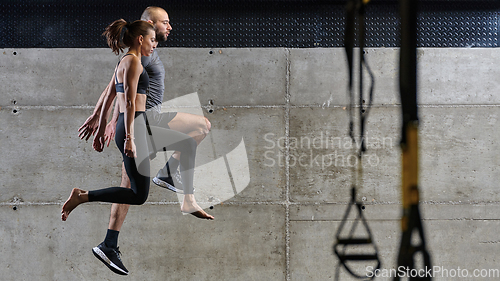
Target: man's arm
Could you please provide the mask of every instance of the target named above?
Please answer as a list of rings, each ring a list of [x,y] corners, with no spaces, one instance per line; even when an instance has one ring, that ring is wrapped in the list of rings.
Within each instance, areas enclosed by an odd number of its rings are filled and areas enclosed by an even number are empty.
[[[107,125],[105,131],[105,141],[107,142],[106,146],[109,147],[110,142],[114,139],[116,132],[116,124],[117,124],[120,111],[119,108],[119,103],[116,98],[115,105],[113,113],[113,117]]]
[[[94,142],[93,146],[95,150],[100,152],[103,150],[105,142],[105,132],[107,127],[106,124],[110,114],[110,110],[112,106],[116,96],[116,88],[108,85],[107,90],[104,95],[101,102],[100,101],[100,106],[101,110],[97,116],[97,134],[95,135]],[[114,79],[115,75],[113,75],[112,82]]]
[[[113,77],[114,79],[114,74],[111,80],[105,89],[102,93],[98,101],[97,102],[93,112],[79,129],[79,135],[80,139],[89,140],[90,136],[94,135],[98,127],[99,123],[99,116],[102,110],[102,106],[105,98],[109,90],[115,91]]]

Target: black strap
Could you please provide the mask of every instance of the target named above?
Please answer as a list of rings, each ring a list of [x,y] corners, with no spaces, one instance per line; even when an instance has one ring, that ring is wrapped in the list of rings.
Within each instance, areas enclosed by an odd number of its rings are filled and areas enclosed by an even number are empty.
[[[402,109],[402,134],[401,147],[403,151],[403,157],[409,157],[401,162],[409,161],[411,162],[419,160],[409,158],[413,153],[404,153],[413,150],[418,157],[418,147],[415,142],[417,141],[408,138],[410,130],[418,131],[417,79],[417,16],[418,0],[400,0],[401,28],[400,71],[400,93]],[[412,177],[418,179],[418,169],[413,170],[409,169],[403,173],[403,184],[402,188],[403,200],[402,233],[398,257],[398,268],[402,266],[409,270],[415,269],[415,255],[421,252],[425,268],[432,268],[430,255],[426,248],[426,241],[419,209],[419,194],[418,185],[408,184],[404,177]],[[431,280],[431,276],[422,276],[410,277],[410,280]],[[412,244],[414,232],[419,236],[420,244],[416,245]],[[396,276],[393,280],[400,280],[400,276]],[[403,170],[407,168],[403,164]]]
[[[123,57],[119,59],[121,60],[119,60],[115,69],[115,84],[118,84],[117,77],[117,75],[116,75],[118,67],[121,61],[124,57],[128,55],[133,55],[131,54],[124,54],[126,55],[122,56]]]
[[[374,269],[380,269],[381,263],[378,253],[377,247],[373,240],[372,235],[366,220],[363,215],[363,208],[362,204],[356,201],[356,190],[354,185],[351,190],[351,201],[348,205],[346,211],[337,231],[336,238],[336,242],[333,247],[334,254],[338,257],[340,264],[354,277],[361,279],[367,279],[366,272],[359,274],[353,270],[348,262],[351,261],[375,261],[376,265]],[[349,216],[350,212],[354,206],[357,211],[357,217],[355,219],[347,237],[341,238],[341,233],[342,233]],[[361,245],[370,245],[374,250],[370,253],[351,253],[347,254],[348,251],[352,252],[354,247]],[[364,237],[354,237],[354,233],[360,221],[368,236]],[[370,279],[373,279],[373,275]],[[338,280],[338,275],[336,279]]]
[[[346,7],[345,48],[348,63],[349,75],[348,93],[350,102],[349,111],[349,134],[353,142],[356,143],[354,131],[354,113],[353,109],[354,105],[354,69],[353,65],[354,49],[357,38],[355,37],[356,25],[356,18],[358,21],[360,54],[359,79],[359,91],[360,139],[361,144],[358,156],[359,163],[361,163],[363,153],[366,151],[364,139],[364,124],[373,100],[374,77],[364,58],[364,7],[365,3],[361,0],[349,0]],[[355,168],[353,168],[353,184],[351,188],[351,200],[345,212],[336,234],[336,241],[333,247],[333,251],[339,260],[339,265],[337,268],[337,281],[340,266],[342,266],[354,277],[361,279],[367,279],[366,272],[359,274],[352,269],[349,262],[352,261],[374,261],[376,265],[375,269],[379,269],[381,265],[377,248],[373,240],[372,235],[367,222],[363,215],[363,208],[362,204],[356,201],[356,175]],[[363,66],[366,68],[370,76],[371,82],[368,105],[364,107],[363,90]],[[357,211],[357,216],[347,236],[342,238],[342,233],[348,219],[350,211],[354,207]],[[371,253],[352,253],[355,247],[360,245],[371,246],[373,250]],[[359,222],[364,227],[367,234],[367,237],[355,237],[354,234]],[[361,178],[361,167],[359,171]]]
[[[418,253],[422,254],[424,268],[428,269],[432,268],[432,265],[430,255],[426,248],[426,244],[423,227],[421,220],[418,203],[410,207],[409,213],[406,217],[407,223],[405,227],[407,228],[402,234],[397,263],[398,263],[398,268],[402,266],[403,267],[410,270],[415,269],[415,257]],[[425,275],[421,276],[410,276],[409,280],[432,280],[432,276]],[[412,245],[413,235],[416,231],[420,239],[420,244]],[[393,280],[400,280],[400,276],[395,276]]]
[[[150,136],[150,138],[153,150],[154,152],[158,151],[156,149],[156,147],[153,136],[151,130],[149,122],[147,116],[147,114],[144,114],[145,122],[146,122],[146,126],[148,133]]]
[[[349,75],[348,93],[350,102],[349,115],[349,135],[354,141],[354,125],[352,108],[354,104],[354,87],[353,83],[354,79],[354,69],[353,65],[354,49],[358,38],[355,37],[356,29],[356,18],[358,19],[359,45],[359,54],[360,58],[359,63],[359,103],[361,152],[365,152],[366,148],[364,135],[365,131],[365,123],[373,103],[373,96],[375,81],[373,73],[366,61],[364,56],[365,22],[364,18],[365,14],[365,1],[359,0],[351,0],[347,2],[346,9],[347,12],[346,17],[345,38],[344,43],[348,63]],[[363,88],[363,68],[365,68],[370,78],[370,84],[368,102],[364,101]]]

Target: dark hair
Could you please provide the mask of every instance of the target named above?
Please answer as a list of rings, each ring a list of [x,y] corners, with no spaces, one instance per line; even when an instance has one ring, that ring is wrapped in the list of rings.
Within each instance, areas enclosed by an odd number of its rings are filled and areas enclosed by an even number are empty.
[[[111,48],[114,53],[118,55],[126,47],[131,47],[133,43],[134,39],[140,35],[146,36],[149,31],[154,29],[153,25],[147,21],[137,20],[132,23],[128,23],[123,19],[119,19],[110,24],[103,33],[102,35],[106,37],[108,46]],[[125,27],[125,31],[122,37],[122,32]]]

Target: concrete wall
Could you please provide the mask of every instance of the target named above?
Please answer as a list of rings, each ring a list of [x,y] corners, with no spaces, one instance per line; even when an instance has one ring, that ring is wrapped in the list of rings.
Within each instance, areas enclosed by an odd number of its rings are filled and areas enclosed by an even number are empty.
[[[251,182],[234,197],[216,205],[205,196],[197,197],[217,219],[211,222],[180,215],[177,195],[153,185],[146,205],[132,207],[120,234],[119,243],[125,264],[131,272],[128,280],[333,280],[338,260],[331,254],[334,237],[348,201],[352,178],[353,150],[349,148],[345,57],[342,49],[158,49],[166,68],[165,100],[196,92],[213,127],[212,133],[198,148],[197,164],[208,164],[234,149],[244,139]],[[120,184],[120,154],[113,144],[102,153],[93,152],[91,142],[79,140],[77,130],[91,112],[100,93],[111,77],[117,59],[108,49],[2,49],[0,53],[0,81],[3,91],[0,100],[0,259],[2,280],[122,280],[104,266],[91,254],[91,249],[104,239],[111,205],[95,203],[79,206],[66,222],[60,222],[60,210],[72,187],[95,189]],[[434,265],[450,270],[498,269],[500,195],[498,189],[500,155],[497,131],[500,82],[499,51],[495,49],[422,49],[418,51],[421,130],[421,206],[428,242]],[[366,204],[365,214],[369,221],[385,269],[395,268],[400,234],[400,111],[398,93],[398,49],[367,49],[367,59],[376,77],[374,106],[367,123],[368,151],[358,195]],[[197,173],[197,194],[209,188],[202,183],[214,181],[212,173]],[[341,269],[340,280],[353,280]],[[357,266],[363,275],[369,263]],[[463,280],[493,280],[497,278],[466,278]],[[456,280],[438,276],[437,280]]]

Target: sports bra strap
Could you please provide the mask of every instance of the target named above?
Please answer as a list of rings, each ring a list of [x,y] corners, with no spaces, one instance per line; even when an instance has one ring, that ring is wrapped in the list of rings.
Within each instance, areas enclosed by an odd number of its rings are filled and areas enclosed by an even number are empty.
[[[118,84],[117,77],[116,73],[119,65],[121,61],[124,57],[128,55],[133,55],[131,54],[126,54],[118,61],[115,71],[115,84]]]

